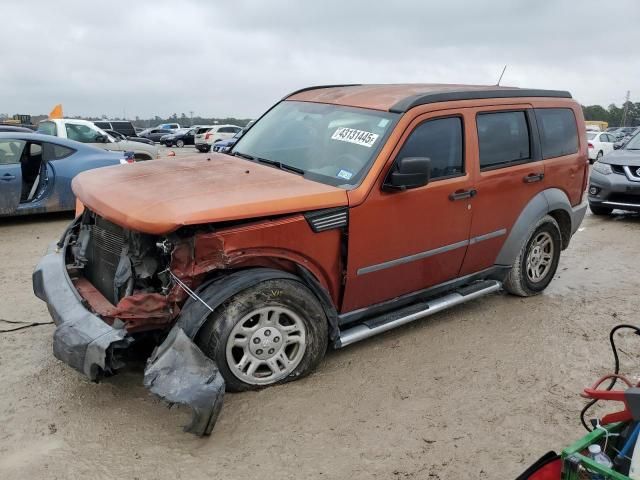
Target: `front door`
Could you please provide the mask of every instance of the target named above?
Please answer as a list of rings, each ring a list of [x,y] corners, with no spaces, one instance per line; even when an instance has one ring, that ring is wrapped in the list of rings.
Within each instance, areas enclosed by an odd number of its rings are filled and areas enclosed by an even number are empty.
[[[13,213],[20,203],[22,190],[22,183],[21,160],[26,143],[24,140],[6,139],[0,139],[0,215],[7,215]]]
[[[468,163],[469,152],[464,137],[468,121],[458,113],[437,112],[419,116],[409,126],[392,155],[394,160],[406,157],[428,157],[431,161],[431,179],[427,186],[404,191],[389,192],[382,190],[383,176],[362,204],[349,210],[349,243],[346,285],[341,311],[345,313],[435,285],[455,278],[458,274],[467,248],[471,218],[472,177]]]
[[[535,118],[529,104],[482,108],[474,109],[475,125],[468,132],[467,140],[473,147],[473,162],[479,165],[473,187],[478,191],[473,201],[473,218],[471,227],[470,244],[460,274],[462,276],[480,271],[492,267],[517,218],[532,198],[545,188],[545,168],[540,149]]]

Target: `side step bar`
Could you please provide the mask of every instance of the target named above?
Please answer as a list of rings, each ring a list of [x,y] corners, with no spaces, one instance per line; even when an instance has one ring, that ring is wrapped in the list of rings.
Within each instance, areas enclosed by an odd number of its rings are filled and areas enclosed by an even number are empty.
[[[497,291],[501,288],[501,283],[494,280],[487,280],[477,282],[461,288],[453,292],[426,302],[413,305],[365,321],[345,330],[341,331],[335,345],[336,348],[341,348],[381,333],[434,314],[452,307]]]

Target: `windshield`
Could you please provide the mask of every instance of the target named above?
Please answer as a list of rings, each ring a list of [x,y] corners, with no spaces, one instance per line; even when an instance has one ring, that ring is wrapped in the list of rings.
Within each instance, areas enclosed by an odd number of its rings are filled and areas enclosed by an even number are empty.
[[[589,140],[593,140],[595,138],[596,134],[597,133],[587,133],[587,139]]]
[[[640,150],[640,135],[636,134],[630,139],[624,148],[624,149],[629,150]]]
[[[359,183],[367,172],[371,164],[396,122],[398,115],[393,113],[334,105],[292,101],[284,101],[277,105],[240,138],[234,147],[232,153],[259,161],[278,162],[283,169],[299,170],[309,179],[345,188],[351,188]]]

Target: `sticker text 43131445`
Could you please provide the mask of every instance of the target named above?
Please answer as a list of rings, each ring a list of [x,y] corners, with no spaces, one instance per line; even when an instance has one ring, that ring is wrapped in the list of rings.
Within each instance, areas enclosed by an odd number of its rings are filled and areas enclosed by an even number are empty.
[[[367,147],[372,147],[379,136],[378,134],[346,127],[340,127],[332,135],[331,139],[335,140],[348,142]]]

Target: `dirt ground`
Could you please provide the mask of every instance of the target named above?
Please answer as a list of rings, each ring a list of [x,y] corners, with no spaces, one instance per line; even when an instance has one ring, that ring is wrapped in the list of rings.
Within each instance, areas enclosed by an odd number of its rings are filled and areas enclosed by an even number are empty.
[[[577,393],[613,367],[606,336],[616,322],[638,323],[638,272],[640,268],[640,216],[624,215],[601,219],[589,215],[563,255],[557,277],[543,295],[525,300],[498,293],[328,355],[315,373],[303,380],[257,392],[226,395],[223,411],[211,437],[199,438],[180,432],[190,413],[185,409],[168,409],[143,388],[141,370],[128,370],[100,384],[92,384],[51,355],[52,324],[0,334],[0,479],[108,479],[243,479],[358,478],[403,479],[512,479],[547,450],[562,448],[584,434],[577,415],[584,402]],[[58,237],[71,216],[48,216],[0,221],[0,319],[45,323],[50,320],[45,305],[32,295],[30,272],[48,244]],[[623,371],[638,374],[638,340],[623,339]],[[0,321],[0,329],[13,327]]]

